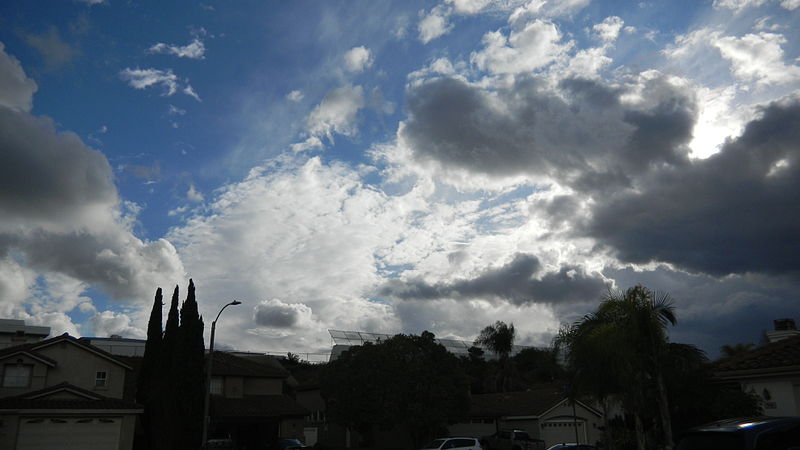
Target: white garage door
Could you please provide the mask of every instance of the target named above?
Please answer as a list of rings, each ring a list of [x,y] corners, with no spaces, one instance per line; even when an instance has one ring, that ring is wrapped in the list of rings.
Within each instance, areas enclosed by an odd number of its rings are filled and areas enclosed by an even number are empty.
[[[53,449],[66,450],[117,450],[119,446],[119,441],[122,418],[52,418],[22,417],[20,421],[19,433],[17,443],[17,450],[49,450]]]
[[[541,428],[540,438],[544,440],[547,446],[551,446],[560,443],[575,443],[576,439],[575,427],[577,424],[578,436],[580,443],[587,443],[587,439],[585,425],[585,421],[579,419],[576,423],[571,420],[552,420],[542,423]]]

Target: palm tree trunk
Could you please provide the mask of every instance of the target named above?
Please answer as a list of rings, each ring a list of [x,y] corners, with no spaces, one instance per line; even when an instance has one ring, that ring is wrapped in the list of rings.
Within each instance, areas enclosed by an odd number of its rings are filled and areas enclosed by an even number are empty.
[[[635,426],[637,442],[637,450],[646,450],[646,442],[642,420],[640,415],[637,413],[634,414],[635,422]]]
[[[671,450],[674,446],[671,425],[671,420],[668,403],[668,399],[662,373],[659,371],[657,375],[657,382],[659,397],[659,406],[664,437],[664,442],[666,450]]]
[[[603,407],[604,434],[603,439],[604,443],[604,447],[608,450],[613,450],[614,446],[613,436],[612,435],[612,430],[610,426],[610,421],[608,415],[608,398],[603,398],[601,402]]]

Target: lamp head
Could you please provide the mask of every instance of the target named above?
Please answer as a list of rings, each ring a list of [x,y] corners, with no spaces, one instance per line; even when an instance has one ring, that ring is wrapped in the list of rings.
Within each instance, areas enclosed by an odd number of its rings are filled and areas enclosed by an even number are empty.
[[[232,305],[239,305],[243,302],[237,301],[239,300],[235,300],[230,303]]]

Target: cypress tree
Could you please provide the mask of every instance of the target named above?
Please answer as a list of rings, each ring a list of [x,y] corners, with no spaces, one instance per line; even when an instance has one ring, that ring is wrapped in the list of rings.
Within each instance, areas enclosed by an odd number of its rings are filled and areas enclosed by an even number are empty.
[[[145,352],[137,381],[136,401],[144,406],[144,413],[142,417],[142,421],[148,449],[155,447],[156,428],[159,422],[154,418],[160,408],[159,402],[160,398],[157,384],[158,368],[161,362],[162,330],[162,310],[163,304],[162,289],[158,288],[156,293],[147,328],[147,340],[145,346]]]
[[[180,310],[180,319],[179,340],[177,344],[177,357],[181,362],[178,367],[177,377],[181,397],[179,414],[181,426],[178,448],[189,449],[195,449],[201,446],[201,439],[203,418],[204,392],[205,394],[203,373],[205,348],[203,335],[204,325],[198,311],[193,280],[190,279],[187,296]]]
[[[173,294],[163,337],[161,355],[161,369],[157,382],[159,389],[159,403],[157,444],[155,448],[161,450],[169,450],[177,448],[176,444],[180,420],[179,407],[182,400],[178,388],[180,381],[177,376],[181,363],[178,351],[179,335],[179,288],[176,284]]]

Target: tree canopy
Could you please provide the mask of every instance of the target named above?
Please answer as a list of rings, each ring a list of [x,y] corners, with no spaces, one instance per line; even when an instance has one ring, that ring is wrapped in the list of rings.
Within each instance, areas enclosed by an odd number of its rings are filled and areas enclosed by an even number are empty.
[[[420,336],[400,334],[379,343],[366,343],[362,346],[352,348],[326,366],[322,379],[322,392],[327,402],[327,412],[330,420],[355,430],[362,434],[370,445],[372,433],[378,429],[388,429],[398,425],[404,427],[413,440],[416,447],[424,440],[440,432],[448,422],[463,415],[469,409],[469,382],[457,358],[436,342],[432,333],[424,332]]]

